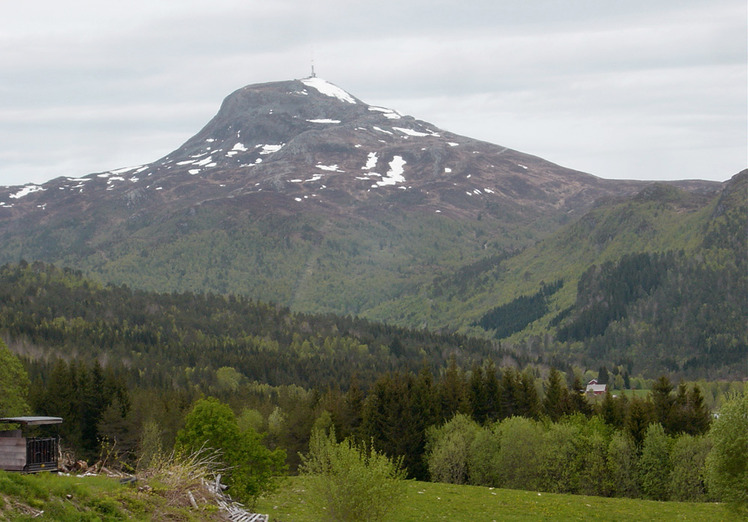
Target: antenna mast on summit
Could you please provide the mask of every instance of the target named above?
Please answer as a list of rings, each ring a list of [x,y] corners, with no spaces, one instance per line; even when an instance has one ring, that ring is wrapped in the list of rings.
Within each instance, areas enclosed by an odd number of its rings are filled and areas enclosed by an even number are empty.
[[[314,68],[314,48],[312,48],[311,61],[311,78],[316,78],[316,74]]]

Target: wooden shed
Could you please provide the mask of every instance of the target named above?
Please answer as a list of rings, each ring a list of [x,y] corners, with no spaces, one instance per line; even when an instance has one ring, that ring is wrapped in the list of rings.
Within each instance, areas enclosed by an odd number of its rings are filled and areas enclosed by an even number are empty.
[[[61,424],[63,419],[59,417],[27,416],[0,418],[0,423],[21,425],[20,429],[0,431],[0,469],[7,471],[37,472],[42,471],[58,471],[58,459],[59,437],[30,437],[23,435],[30,427]]]

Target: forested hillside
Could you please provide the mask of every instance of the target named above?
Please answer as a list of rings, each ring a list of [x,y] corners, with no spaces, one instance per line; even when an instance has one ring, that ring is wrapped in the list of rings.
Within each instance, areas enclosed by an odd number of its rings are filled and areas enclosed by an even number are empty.
[[[231,295],[181,293],[163,294],[132,290],[125,286],[104,285],[83,277],[81,273],[36,262],[0,267],[0,333],[14,351],[34,359],[51,360],[56,357],[68,360],[101,361],[128,373],[132,385],[173,387],[215,381],[216,369],[230,367],[244,378],[274,385],[323,386],[332,383],[349,382],[354,375],[363,382],[371,382],[382,372],[443,366],[450,354],[456,354],[461,364],[468,365],[485,357],[507,357],[524,366],[528,358],[515,359],[494,342],[483,339],[389,326],[351,317],[294,313],[286,308]]]
[[[436,324],[462,332],[492,337],[524,354],[551,356],[589,368],[612,363],[625,365],[630,371],[655,376],[663,371],[691,377],[740,377],[748,373],[748,280],[746,239],[748,235],[748,172],[744,171],[729,181],[719,196],[689,193],[662,185],[650,186],[635,197],[604,202],[577,221],[565,227],[551,237],[517,253],[486,257],[447,276],[439,276],[419,293],[377,307],[370,315],[402,324]]]

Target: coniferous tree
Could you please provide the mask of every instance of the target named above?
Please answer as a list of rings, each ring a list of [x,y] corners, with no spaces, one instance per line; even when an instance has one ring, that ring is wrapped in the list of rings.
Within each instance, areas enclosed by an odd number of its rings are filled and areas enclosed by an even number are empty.
[[[498,420],[500,413],[501,393],[501,387],[496,373],[496,369],[492,360],[489,360],[484,371],[484,388],[486,400],[486,422],[492,422]]]
[[[630,435],[635,442],[637,447],[641,447],[647,427],[653,422],[654,416],[653,408],[651,403],[642,398],[635,397],[630,401],[627,413],[625,423],[626,432]]]
[[[712,420],[711,412],[704,402],[704,398],[700,388],[696,383],[692,388],[688,394],[687,403],[688,416],[686,432],[692,435],[697,435],[706,434],[710,427]]]
[[[609,374],[607,369],[604,365],[599,368],[597,380],[599,384],[609,384],[610,380]]]
[[[517,402],[517,397],[519,393],[519,380],[516,369],[509,367],[502,370],[501,387],[500,419],[511,417],[519,414]]]
[[[670,420],[673,407],[675,400],[671,394],[673,387],[669,379],[663,375],[658,378],[653,385],[650,394],[653,407],[654,421],[659,423],[664,427],[669,428],[671,424]]]
[[[473,366],[468,384],[468,399],[473,419],[478,423],[483,424],[487,416],[487,398],[483,373],[482,369],[476,362]]]
[[[570,413],[570,400],[564,379],[561,375],[555,368],[551,368],[548,378],[544,386],[545,392],[542,404],[543,413],[549,417],[554,422],[558,421],[562,416]]]
[[[592,414],[592,408],[588,401],[584,392],[585,388],[579,376],[575,375],[570,393],[571,408],[572,410],[588,416]]]
[[[457,365],[456,359],[453,354],[449,360],[448,366],[439,384],[439,392],[441,407],[441,415],[443,420],[449,419],[456,413],[466,413],[469,407],[464,376],[462,371]]]
[[[607,425],[619,429],[623,429],[626,422],[626,413],[628,409],[628,401],[625,395],[621,395],[620,397],[614,397],[612,393],[609,392],[605,394],[600,405],[600,416]]]
[[[517,414],[529,418],[536,419],[540,416],[541,407],[540,400],[535,386],[534,377],[529,370],[525,370],[520,374],[519,385],[515,390],[515,397],[517,408]]]

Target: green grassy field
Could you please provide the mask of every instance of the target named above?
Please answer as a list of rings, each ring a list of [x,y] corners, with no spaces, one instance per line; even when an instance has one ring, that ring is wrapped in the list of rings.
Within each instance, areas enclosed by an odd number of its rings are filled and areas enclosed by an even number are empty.
[[[708,503],[657,502],[651,501],[543,493],[435,483],[408,481],[407,492],[401,504],[387,520],[408,522],[437,521],[445,520],[458,521],[557,520],[688,520],[698,521],[721,520],[734,520],[736,516],[723,505]],[[272,497],[260,499],[256,512],[269,514],[272,522],[317,522],[320,517],[311,511],[305,500],[304,481],[303,477],[291,477],[282,489]]]
[[[703,503],[660,502],[575,495],[566,495],[425,482],[407,481],[404,499],[387,519],[393,521],[414,522],[447,520],[452,521],[561,520],[681,520],[689,521],[735,520],[737,515],[722,504]],[[24,475],[0,472],[0,520],[53,520],[58,521],[161,520],[201,521],[223,519],[215,504],[205,501],[198,488],[193,491],[200,508],[191,507],[186,495],[186,489],[170,487],[153,480],[124,485],[116,479],[104,477],[61,476],[53,474]],[[255,511],[269,514],[271,522],[319,522],[320,516],[314,513],[307,502],[304,477],[289,477],[275,495],[260,499]]]

